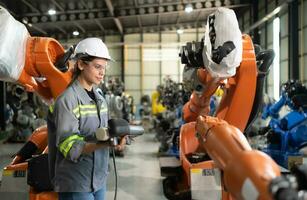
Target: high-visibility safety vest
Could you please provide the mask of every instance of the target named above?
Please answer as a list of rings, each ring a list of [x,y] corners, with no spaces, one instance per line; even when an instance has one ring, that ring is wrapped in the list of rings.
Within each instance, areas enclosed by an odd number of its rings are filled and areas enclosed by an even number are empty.
[[[94,89],[96,102],[92,99],[89,96],[78,80],[75,80],[56,100],[53,108],[49,109],[48,117],[47,121],[48,125],[49,162],[50,173],[55,192],[93,192],[102,188],[106,182],[108,172],[109,152],[109,148],[104,148],[96,150],[92,153],[88,154],[81,154],[85,143],[83,138],[93,136],[99,127],[107,127],[108,117],[107,103],[103,97]]]

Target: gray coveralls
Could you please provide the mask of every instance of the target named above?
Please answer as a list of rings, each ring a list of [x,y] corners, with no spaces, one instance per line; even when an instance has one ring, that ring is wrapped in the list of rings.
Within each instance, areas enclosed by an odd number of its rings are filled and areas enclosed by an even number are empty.
[[[93,136],[98,127],[107,127],[108,116],[107,111],[107,105],[104,98],[94,90],[96,102],[90,98],[77,79],[57,98],[53,109],[50,109],[48,116],[48,134],[49,156],[49,169],[55,192],[94,192],[102,188],[106,183],[108,171],[109,152],[109,148],[105,148],[99,149],[89,154],[81,154],[85,144],[84,137]]]

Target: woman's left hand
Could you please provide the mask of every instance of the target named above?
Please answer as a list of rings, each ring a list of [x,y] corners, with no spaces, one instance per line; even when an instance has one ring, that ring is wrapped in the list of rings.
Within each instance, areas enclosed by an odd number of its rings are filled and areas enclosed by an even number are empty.
[[[123,151],[125,147],[126,141],[126,135],[124,138],[123,136],[120,140],[119,144],[114,147],[116,151]]]

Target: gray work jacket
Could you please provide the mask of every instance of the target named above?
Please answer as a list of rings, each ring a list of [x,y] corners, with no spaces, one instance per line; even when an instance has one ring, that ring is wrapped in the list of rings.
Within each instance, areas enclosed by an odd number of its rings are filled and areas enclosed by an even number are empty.
[[[81,154],[85,143],[84,138],[94,134],[98,127],[107,127],[108,116],[107,111],[107,105],[104,98],[94,90],[96,102],[90,98],[77,79],[56,99],[53,109],[50,109],[48,116],[48,134],[49,156],[49,172],[56,192],[93,192],[102,188],[106,182],[108,172],[109,148],[105,148],[99,149],[90,154]]]

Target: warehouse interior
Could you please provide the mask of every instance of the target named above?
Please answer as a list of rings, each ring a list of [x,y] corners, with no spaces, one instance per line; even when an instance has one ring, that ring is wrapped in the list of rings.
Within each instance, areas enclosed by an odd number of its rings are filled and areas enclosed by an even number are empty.
[[[48,117],[58,97],[69,84],[66,80],[71,80],[70,70],[77,66],[73,57],[80,41],[86,38],[100,38],[106,45],[111,58],[105,70],[104,79],[97,87],[107,103],[109,119],[124,119],[125,123],[114,120],[114,125],[123,126],[131,132],[119,133],[119,129],[107,125],[110,143],[125,138],[126,145],[120,150],[110,151],[105,199],[150,200],[166,199],[177,200],[200,199],[208,200],[259,199],[307,199],[307,66],[307,0],[94,0],[0,0],[0,189],[0,197],[6,199],[54,200],[59,199],[50,180],[49,174],[50,162],[48,155]],[[210,16],[217,18],[221,8],[233,11],[237,19],[229,20],[228,25],[215,25],[216,34],[230,35],[236,31],[232,25],[237,23],[240,30],[241,59],[230,76],[214,71],[224,65],[207,58],[209,48],[206,41],[212,42]],[[226,31],[219,32],[218,26],[224,26]]]

